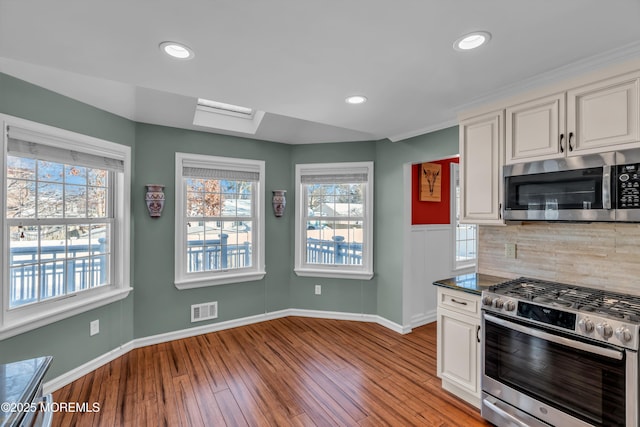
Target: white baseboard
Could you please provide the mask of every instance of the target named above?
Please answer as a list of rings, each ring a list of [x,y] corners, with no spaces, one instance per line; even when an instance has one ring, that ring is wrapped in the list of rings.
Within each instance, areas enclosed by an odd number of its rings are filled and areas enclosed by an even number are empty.
[[[430,310],[425,313],[421,314],[422,315],[412,317],[411,322],[411,327],[414,328],[425,325],[429,323],[435,322],[437,319],[437,310],[433,309],[435,310]]]
[[[45,395],[53,392],[65,386],[104,365],[126,354],[130,351],[134,349],[134,341],[130,341],[94,359],[87,362],[82,365],[43,384],[43,394]]]
[[[63,387],[134,349],[199,335],[257,323],[270,320],[291,316],[307,317],[377,323],[398,333],[403,334],[411,332],[411,326],[403,326],[376,315],[297,309],[286,309],[232,320],[221,322],[135,339],[116,348],[90,361],[47,382],[43,386],[43,394],[49,394]]]

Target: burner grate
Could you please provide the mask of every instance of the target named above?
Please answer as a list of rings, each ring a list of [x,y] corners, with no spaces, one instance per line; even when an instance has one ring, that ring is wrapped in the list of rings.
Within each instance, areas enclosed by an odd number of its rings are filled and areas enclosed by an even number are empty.
[[[627,320],[633,322],[640,323],[640,297],[636,296],[602,290],[523,277],[491,286],[489,291],[497,294],[555,306],[571,307],[577,310],[602,314]]]

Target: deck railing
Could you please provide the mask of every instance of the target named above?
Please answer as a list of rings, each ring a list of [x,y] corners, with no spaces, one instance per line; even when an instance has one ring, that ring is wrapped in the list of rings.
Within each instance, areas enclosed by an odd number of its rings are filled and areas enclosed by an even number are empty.
[[[10,258],[9,262],[10,270],[10,306],[14,307],[44,299],[61,296],[100,285],[107,281],[107,256],[104,238],[97,243],[82,243],[78,244],[49,246],[43,245],[39,249],[33,246],[12,247],[10,251]]]
[[[51,246],[42,246],[39,251],[34,246],[16,247],[10,249],[10,306],[15,307],[45,299],[57,297],[98,286],[107,282],[107,255],[103,238],[100,243]],[[188,271],[192,272],[242,268],[251,266],[251,243],[228,244],[228,235],[223,234],[220,239],[192,240],[188,241],[187,254]],[[346,243],[341,236],[337,236],[332,240],[323,240],[308,238],[307,243],[307,262],[323,264],[362,264],[362,243]]]
[[[307,263],[316,264],[343,264],[358,265],[362,264],[362,243],[345,242],[343,236],[336,236],[331,240],[322,240],[311,238],[307,238]]]
[[[219,239],[197,240],[188,240],[187,254],[188,272],[210,271],[215,270],[233,269],[251,266],[251,247],[250,242],[246,242],[237,244],[228,244],[228,234],[222,234]]]

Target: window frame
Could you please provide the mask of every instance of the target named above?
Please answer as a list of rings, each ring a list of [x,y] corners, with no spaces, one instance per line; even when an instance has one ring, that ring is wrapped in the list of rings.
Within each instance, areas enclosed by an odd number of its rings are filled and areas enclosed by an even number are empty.
[[[308,277],[339,278],[345,279],[368,280],[372,279],[374,275],[373,263],[374,241],[374,235],[373,231],[374,225],[373,209],[374,203],[374,161],[366,162],[348,162],[297,164],[295,168],[295,237],[294,260],[294,271],[297,276]],[[302,175],[333,175],[342,173],[351,174],[355,170],[366,170],[367,179],[365,183],[364,206],[364,223],[362,265],[336,264],[307,264],[306,259],[306,224],[304,220],[307,203],[304,185],[301,181]]]
[[[464,270],[474,268],[477,266],[478,241],[478,224],[460,224],[459,217],[460,204],[459,185],[460,167],[459,163],[452,162],[450,168],[450,174],[451,210],[451,220],[452,230],[451,234],[452,248],[452,263],[454,271]],[[475,251],[476,257],[472,259],[468,259],[460,262],[457,258],[458,228],[461,225],[475,227]]]
[[[0,195],[2,213],[0,228],[0,252],[2,267],[2,286],[0,298],[0,340],[26,332],[105,305],[126,298],[133,289],[130,281],[130,248],[131,151],[130,147],[101,139],[11,116],[0,114],[3,132],[2,143],[2,159]],[[21,133],[28,136],[31,141],[67,150],[112,158],[123,162],[123,173],[109,173],[114,178],[111,187],[113,216],[110,271],[111,279],[109,284],[30,304],[9,308],[10,300],[9,260],[10,248],[7,214],[6,185],[7,179],[8,135],[7,126],[19,128]]]
[[[265,162],[261,160],[255,160],[176,152],[175,159],[175,266],[174,286],[180,290],[252,281],[260,280],[266,275],[265,266]],[[183,172],[184,164],[210,169],[236,170],[246,172],[257,172],[259,176],[253,194],[252,213],[253,223],[252,266],[248,268],[220,270],[213,270],[191,273],[187,273],[187,233],[185,232],[187,224],[186,209],[187,198]]]

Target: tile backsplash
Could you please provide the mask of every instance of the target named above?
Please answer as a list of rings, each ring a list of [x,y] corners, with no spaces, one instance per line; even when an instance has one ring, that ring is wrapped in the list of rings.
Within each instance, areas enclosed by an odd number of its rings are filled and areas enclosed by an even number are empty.
[[[614,223],[524,223],[520,225],[496,226],[479,226],[478,271],[482,273],[512,278],[523,276],[611,290],[640,295],[640,224]],[[506,258],[505,253],[505,243],[516,243],[516,258]]]

